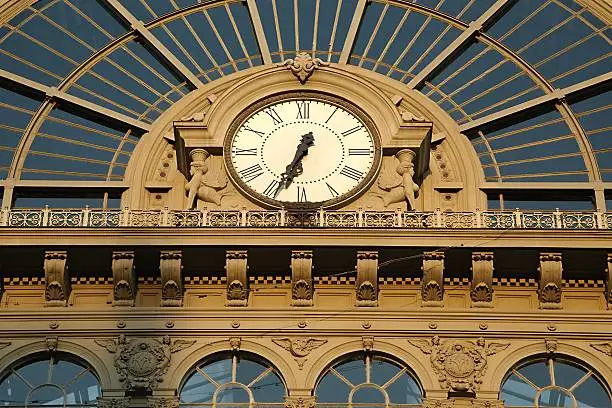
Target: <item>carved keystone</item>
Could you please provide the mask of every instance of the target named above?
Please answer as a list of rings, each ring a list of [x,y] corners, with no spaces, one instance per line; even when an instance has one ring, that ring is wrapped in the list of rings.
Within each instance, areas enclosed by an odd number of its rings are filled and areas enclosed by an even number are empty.
[[[44,258],[45,286],[45,306],[66,306],[70,291],[70,279],[68,274],[67,261],[67,251],[46,251]]]
[[[540,265],[538,269],[539,276],[538,279],[538,296],[540,304],[540,308],[545,309],[561,309],[562,268],[562,258],[561,253],[540,253]]]
[[[280,66],[286,66],[299,81],[301,84],[305,84],[310,77],[314,72],[314,70],[323,66],[327,66],[330,64],[318,58],[313,58],[310,54],[303,52],[299,52],[294,59],[286,59]]]
[[[421,289],[422,299],[422,306],[427,307],[443,307],[444,281],[443,282],[444,263],[444,252],[424,252],[423,257],[423,264],[422,269],[423,273],[423,277]]]
[[[248,300],[247,277],[247,272],[248,268],[247,261],[247,251],[243,250],[228,250],[226,253],[226,266],[225,266],[227,277],[227,306],[247,306]]]
[[[112,268],[114,284],[113,293],[113,306],[134,306],[136,290],[136,278],[134,266],[134,251],[114,251],[112,255]]]
[[[605,295],[607,303],[608,309],[612,309],[612,253],[609,253],[607,257],[606,279],[605,291]]]
[[[312,251],[292,251],[291,256],[292,286],[292,293],[291,306],[313,306],[312,270],[312,261],[313,255]]]
[[[357,272],[356,287],[356,306],[378,306],[378,278],[377,274],[378,264],[378,251],[357,251],[357,263],[356,268]]]
[[[184,291],[182,273],[182,251],[161,251],[160,256],[160,268],[162,284],[162,297],[161,306],[181,307],[183,303],[183,295]]]
[[[474,252],[472,255],[472,279],[470,291],[470,296],[472,303],[472,307],[492,307],[492,303],[493,285],[492,287],[494,265],[493,267],[493,252]]]

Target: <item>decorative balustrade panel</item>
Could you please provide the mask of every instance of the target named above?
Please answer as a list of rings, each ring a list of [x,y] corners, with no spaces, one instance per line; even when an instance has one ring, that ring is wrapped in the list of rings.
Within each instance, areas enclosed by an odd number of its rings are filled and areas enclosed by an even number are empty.
[[[296,228],[389,228],[422,229],[440,228],[447,229],[496,229],[500,230],[513,229],[548,229],[579,230],[612,229],[612,213],[564,212],[525,212],[519,211],[457,212],[345,211],[323,210],[311,211],[261,210],[250,211],[236,210],[141,210],[63,209],[6,209],[0,210],[0,227],[59,227],[64,228],[79,227],[102,228],[135,227],[179,227],[192,228],[199,227],[232,228],[242,227],[259,228],[291,227]]]

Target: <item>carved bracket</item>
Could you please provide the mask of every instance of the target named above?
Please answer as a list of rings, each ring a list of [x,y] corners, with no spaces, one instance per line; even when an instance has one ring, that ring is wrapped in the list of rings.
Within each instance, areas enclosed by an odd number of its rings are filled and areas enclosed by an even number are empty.
[[[183,297],[184,291],[182,273],[182,251],[161,251],[160,256],[160,267],[162,286],[162,295],[161,306],[169,306],[180,307],[183,303]]]
[[[70,280],[67,265],[67,251],[45,251],[44,262],[45,284],[45,306],[66,306],[70,291]]]
[[[303,338],[281,338],[277,339],[272,339],[273,342],[291,353],[297,363],[300,370],[302,370],[304,364],[307,360],[306,358],[310,353],[311,351],[320,347],[328,341],[326,340],[311,338],[301,339]]]
[[[227,306],[247,306],[248,302],[247,272],[248,268],[247,262],[247,251],[243,250],[228,250],[226,253],[226,264],[225,268],[227,276]]]
[[[607,303],[608,309],[612,309],[612,253],[609,253],[607,257],[606,279],[605,290],[605,295]]]
[[[113,306],[134,306],[136,290],[136,278],[134,266],[134,251],[114,251],[112,255],[112,268],[114,284],[113,293]]]
[[[291,256],[292,286],[292,293],[291,306],[313,306],[312,265],[313,251],[292,251]]]
[[[500,343],[492,342],[487,344],[484,338],[480,337],[475,341],[453,339],[442,341],[437,335],[429,340],[408,340],[410,344],[418,348],[425,354],[430,355],[430,362],[433,369],[436,373],[441,386],[445,389],[462,392],[475,392],[479,388],[487,367],[488,357],[508,348],[509,343]]]
[[[443,277],[444,267],[444,252],[424,252],[423,257],[423,264],[422,268],[423,274],[423,278],[421,286],[422,302],[422,306],[429,307],[443,307],[444,283]]]
[[[492,307],[493,293],[493,288],[492,284],[493,280],[493,272],[494,268],[493,263],[493,252],[474,252],[472,255],[472,280],[470,290],[470,296],[472,303],[472,307]]]
[[[286,59],[280,66],[286,66],[299,81],[301,84],[305,84],[310,77],[314,72],[314,70],[322,66],[327,66],[330,64],[318,58],[315,58],[310,54],[303,52],[299,52],[294,59]]]
[[[538,269],[539,276],[538,279],[538,296],[540,304],[540,308],[545,309],[561,309],[562,269],[562,257],[561,253],[540,253],[540,265]]]
[[[378,251],[357,251],[357,263],[356,268],[357,272],[356,285],[356,306],[378,306]]]

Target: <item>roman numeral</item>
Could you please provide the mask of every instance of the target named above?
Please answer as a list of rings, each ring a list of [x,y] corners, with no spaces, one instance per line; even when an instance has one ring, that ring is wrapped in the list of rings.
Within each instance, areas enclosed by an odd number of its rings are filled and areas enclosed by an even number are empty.
[[[280,183],[278,180],[273,180],[266,188],[263,193],[265,195],[269,197],[274,198],[275,195]]]
[[[275,125],[282,123],[283,121],[279,115],[273,107],[265,110],[263,111],[272,118],[274,126]]]
[[[333,197],[337,197],[339,194],[330,184],[326,182],[326,184],[329,190]]]
[[[296,101],[297,107],[298,108],[297,119],[309,119],[309,107],[310,101]]]
[[[242,178],[244,178],[246,182],[249,182],[253,180],[263,174],[263,172],[260,164],[256,164],[252,166],[251,166],[240,171],[239,172]]]
[[[340,174],[357,181],[363,176],[363,172],[360,171],[353,168],[349,166],[345,166],[340,172]]]
[[[359,125],[355,127],[350,129],[343,132],[342,133],[343,136],[346,137],[358,131],[364,127],[361,125]]]
[[[297,186],[297,202],[305,202],[309,201],[307,199],[305,187]]]
[[[235,147],[234,150],[234,154],[236,155],[255,156],[257,155],[257,148],[242,149],[237,147]]]
[[[335,108],[331,114],[325,122],[326,123],[328,123],[334,115],[338,109],[338,107],[335,107]]]
[[[369,149],[349,149],[349,153],[348,154],[352,156],[353,155],[365,155],[369,156],[371,152],[371,150]]]
[[[244,125],[242,129],[246,131],[248,131],[256,134],[260,137],[263,137],[265,134],[265,132],[262,132],[251,128],[247,125]]]

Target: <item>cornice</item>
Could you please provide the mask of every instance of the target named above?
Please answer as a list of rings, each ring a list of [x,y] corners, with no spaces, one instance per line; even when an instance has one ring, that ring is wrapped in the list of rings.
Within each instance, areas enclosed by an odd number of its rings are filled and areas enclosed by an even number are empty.
[[[253,246],[278,246],[314,247],[337,246],[372,247],[373,242],[378,247],[403,247],[528,248],[561,248],[608,249],[612,240],[612,230],[506,230],[484,229],[450,229],[430,228],[426,229],[358,228],[337,229],[333,228],[203,228],[167,228],[162,227],[144,228],[116,228],[110,229],[88,228],[16,228],[0,228],[0,241],[2,246],[121,246],[180,247],[211,245],[228,247]]]

